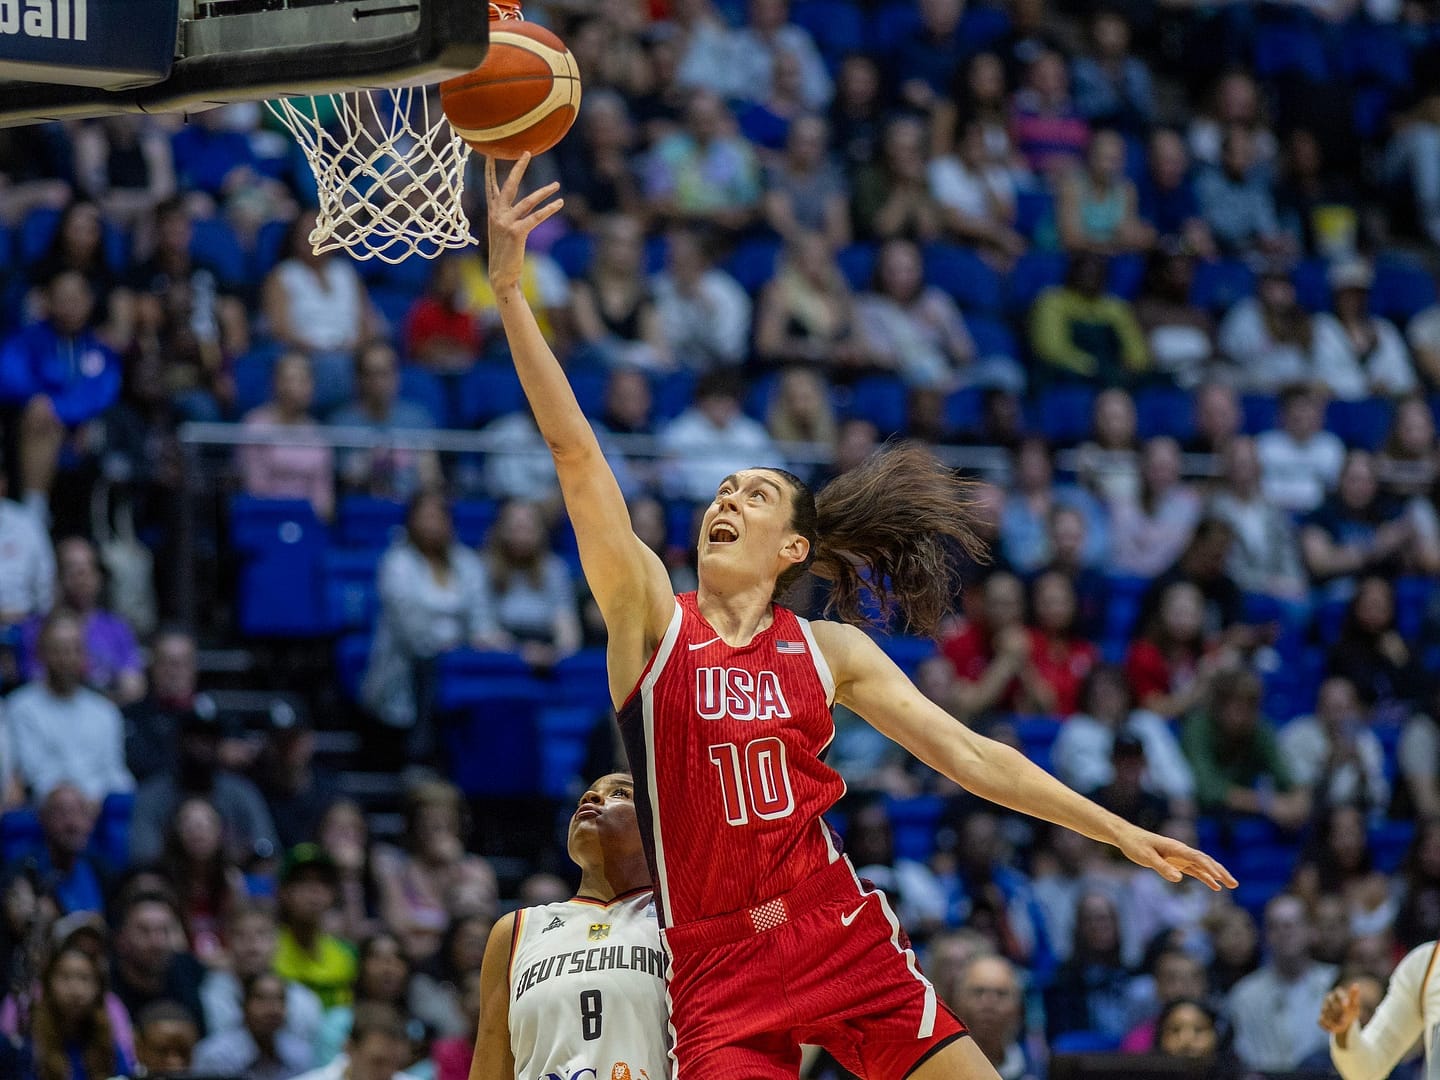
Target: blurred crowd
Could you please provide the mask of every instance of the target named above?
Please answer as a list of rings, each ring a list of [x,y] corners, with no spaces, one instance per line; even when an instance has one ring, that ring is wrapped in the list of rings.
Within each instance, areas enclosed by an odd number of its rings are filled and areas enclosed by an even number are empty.
[[[558,178],[567,207],[534,236],[523,288],[605,443],[641,538],[664,558],[677,591],[694,587],[693,516],[729,470],[781,461],[819,483],[898,436],[930,444],[975,480],[974,513],[994,558],[968,568],[957,616],[939,644],[886,639],[930,698],[1126,817],[1225,854],[1243,885],[1232,899],[1136,872],[1087,840],[984,809],[841,709],[831,758],[853,793],[835,816],[857,868],[891,894],[932,978],[1005,1079],[1040,1078],[1052,1051],[1113,1050],[1209,1059],[1221,1076],[1329,1069],[1319,1004],[1332,985],[1355,983],[1372,1010],[1399,955],[1440,935],[1440,447],[1435,430],[1440,377],[1440,7],[1426,0],[1249,3],[908,0],[554,0],[525,9],[571,45],[586,83],[574,131],[531,167],[527,188]],[[122,117],[0,131],[0,684],[0,1075],[75,1080],[183,1071],[250,1078],[466,1076],[477,1019],[476,978],[491,924],[503,909],[567,897],[571,876],[555,838],[517,862],[482,848],[509,817],[444,778],[445,657],[505,658],[538,678],[603,646],[547,455],[509,369],[481,247],[395,267],[312,253],[316,187],[293,141],[254,103],[178,118]],[[259,578],[222,570],[201,592],[216,603],[185,626],[199,550],[240,551],[224,527],[183,536],[197,461],[178,437],[185,421],[232,424],[217,489],[306,507],[330,552],[359,567],[364,601],[346,629],[360,665],[348,685],[327,654],[250,719],[201,662],[206,648],[265,649],[230,616]],[[403,734],[404,824],[372,837],[374,803],[316,751],[334,731]],[[561,789],[610,769],[615,752],[601,694]],[[413,439],[436,427],[479,430],[488,452],[443,454]],[[380,504],[383,529],[360,538],[354,522]]]

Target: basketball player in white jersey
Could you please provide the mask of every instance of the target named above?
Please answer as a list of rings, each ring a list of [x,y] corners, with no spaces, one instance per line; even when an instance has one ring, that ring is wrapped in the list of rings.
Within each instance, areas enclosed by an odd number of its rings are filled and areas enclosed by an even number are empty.
[[[628,774],[608,774],[584,793],[569,826],[567,851],[583,872],[578,895],[569,901],[528,908],[503,916],[492,930],[482,967],[480,1025],[469,1080],[664,1080],[668,1075],[668,1019],[664,979],[665,969],[652,888],[633,801],[633,781]]]

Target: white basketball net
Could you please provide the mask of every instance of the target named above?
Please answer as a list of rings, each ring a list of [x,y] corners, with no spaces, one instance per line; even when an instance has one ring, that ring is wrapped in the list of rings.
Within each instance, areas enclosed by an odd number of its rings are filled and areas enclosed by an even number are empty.
[[[462,201],[469,148],[452,130],[437,101],[432,102],[423,86],[348,92],[267,102],[271,111],[293,134],[307,157],[319,189],[318,223],[309,237],[316,253],[343,249],[359,259],[377,258],[395,264],[413,255],[432,258],[447,249],[467,246],[473,242]]]

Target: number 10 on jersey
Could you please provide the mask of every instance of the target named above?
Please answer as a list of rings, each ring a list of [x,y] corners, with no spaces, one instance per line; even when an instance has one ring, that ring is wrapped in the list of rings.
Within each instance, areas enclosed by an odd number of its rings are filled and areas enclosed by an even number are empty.
[[[734,827],[749,824],[751,815],[763,820],[783,819],[793,813],[795,806],[788,770],[785,744],[777,737],[762,737],[748,742],[742,747],[730,742],[712,745],[708,748],[709,761],[718,769],[727,823]]]

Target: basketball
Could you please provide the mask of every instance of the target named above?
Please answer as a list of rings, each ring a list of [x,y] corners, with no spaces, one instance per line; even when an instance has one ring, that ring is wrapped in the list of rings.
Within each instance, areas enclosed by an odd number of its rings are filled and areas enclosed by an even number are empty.
[[[535,156],[555,146],[572,126],[580,104],[581,87],[576,60],[561,40],[545,28],[521,21],[491,22],[490,47],[482,66],[469,73],[443,82],[440,88],[442,107],[455,132],[478,153],[512,161],[527,151]]]

